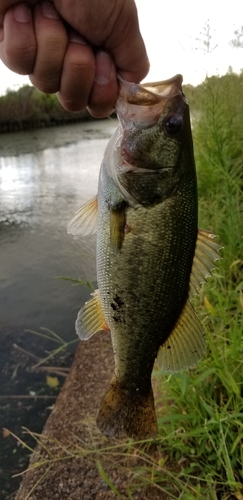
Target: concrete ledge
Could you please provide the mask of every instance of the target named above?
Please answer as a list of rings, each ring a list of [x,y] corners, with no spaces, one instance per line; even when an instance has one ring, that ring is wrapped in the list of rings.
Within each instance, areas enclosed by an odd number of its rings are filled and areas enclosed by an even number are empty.
[[[109,440],[102,436],[96,427],[95,418],[102,398],[108,386],[112,376],[114,365],[110,337],[105,332],[93,337],[87,342],[80,343],[75,356],[70,372],[58,397],[53,410],[47,421],[41,436],[39,444],[32,455],[28,469],[24,476],[15,500],[107,500],[121,498],[132,498],[136,500],[168,500],[168,496],[153,486],[136,487],[131,496],[127,494],[127,489],[132,480],[132,476],[129,459],[125,456],[115,457],[114,461],[99,453],[95,454],[89,451],[124,443],[125,441]],[[119,492],[119,495],[112,491],[102,477],[97,468],[97,459],[101,462],[103,468]],[[135,464],[139,465],[139,457],[134,453],[131,464],[131,469]],[[157,454],[156,446],[152,454]]]
[[[98,447],[98,441],[102,443],[104,439],[95,429],[94,421],[99,405],[113,372],[113,358],[109,335],[92,337],[88,342],[82,342],[78,347],[71,370],[58,397],[54,408],[45,425],[41,438],[43,445],[38,445],[31,458],[29,468],[23,479],[15,500],[52,500],[104,498],[108,498],[106,485],[103,484],[104,496],[96,496],[97,490],[102,491],[102,482],[96,466],[91,466],[90,460],[82,457],[78,458],[71,456],[87,443],[87,449],[93,445]],[[94,428],[95,436],[91,435]],[[43,465],[38,465],[42,462],[47,462]]]

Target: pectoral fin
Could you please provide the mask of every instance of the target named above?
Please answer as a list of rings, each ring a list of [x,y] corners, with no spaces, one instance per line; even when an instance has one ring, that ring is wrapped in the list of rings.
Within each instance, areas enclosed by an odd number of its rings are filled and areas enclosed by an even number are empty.
[[[202,283],[205,283],[207,278],[212,276],[212,270],[215,269],[215,261],[221,258],[218,252],[222,247],[213,241],[216,236],[207,231],[199,229],[194,258],[193,261],[190,279],[189,294],[189,298],[192,299],[195,294],[197,294],[200,287]]]
[[[97,226],[98,207],[98,203],[97,196],[96,196],[90,200],[77,211],[74,217],[69,223],[67,228],[67,232],[76,235],[87,235],[96,232]]]
[[[111,244],[113,251],[117,252],[118,251],[122,248],[125,232],[126,216],[126,204],[127,203],[123,202],[122,203],[115,207],[110,207],[110,228]]]
[[[203,355],[205,348],[205,341],[202,327],[188,299],[172,332],[168,338],[159,349],[157,356],[157,362],[162,370],[170,372],[178,372],[196,364]]]
[[[92,295],[93,297],[90,301],[86,302],[83,308],[79,311],[75,325],[77,335],[78,335],[81,340],[88,340],[91,336],[99,331],[105,330],[109,330],[104,317],[103,311],[101,307],[99,293],[97,289]]]

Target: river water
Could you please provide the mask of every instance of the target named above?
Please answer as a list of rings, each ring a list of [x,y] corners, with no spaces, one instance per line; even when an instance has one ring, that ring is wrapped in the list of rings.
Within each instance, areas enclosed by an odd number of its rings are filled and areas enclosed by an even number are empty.
[[[76,340],[74,325],[78,310],[88,298],[90,293],[88,288],[74,285],[69,281],[57,279],[58,276],[78,278],[95,282],[95,236],[82,238],[67,235],[66,226],[78,208],[96,193],[99,169],[105,147],[117,124],[116,120],[109,119],[40,130],[0,135],[0,428],[4,427],[19,435],[21,426],[30,427],[32,431],[40,432],[52,402],[39,399],[29,401],[28,396],[32,394],[55,394],[55,390],[46,385],[46,374],[37,372],[32,373],[31,368],[38,358],[43,358],[59,344],[27,331],[31,330],[50,336],[49,329],[66,342]],[[5,432],[0,441],[0,500],[4,499],[18,484],[11,479],[12,474],[20,470],[25,461],[15,440]],[[29,351],[29,358],[19,348]],[[24,394],[27,400],[21,399]]]

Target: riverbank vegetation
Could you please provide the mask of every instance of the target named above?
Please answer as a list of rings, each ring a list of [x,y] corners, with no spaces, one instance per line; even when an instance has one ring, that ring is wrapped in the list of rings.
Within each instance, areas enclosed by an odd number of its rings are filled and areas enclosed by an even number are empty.
[[[36,128],[53,126],[65,124],[83,120],[89,120],[94,118],[85,110],[74,114],[67,111],[62,107],[57,99],[55,94],[44,94],[28,84],[16,91],[9,90],[6,95],[0,97],[0,133],[18,130],[32,129]]]
[[[218,243],[223,247],[222,256],[214,275],[202,289],[199,297],[194,300],[194,306],[203,325],[207,341],[206,355],[195,368],[175,375],[163,374],[156,369],[154,375],[156,392],[159,435],[157,439],[140,443],[129,442],[108,447],[86,450],[80,444],[80,455],[93,457],[102,478],[119,498],[124,498],[108,475],[103,459],[109,460],[123,471],[128,467],[131,479],[126,498],[134,499],[133,494],[141,485],[153,485],[166,499],[205,500],[243,500],[243,318],[243,157],[243,73],[236,75],[230,72],[223,77],[212,77],[196,88],[185,86],[185,92],[191,106],[193,117],[193,129],[195,156],[198,174],[199,214],[199,226],[216,234]]]

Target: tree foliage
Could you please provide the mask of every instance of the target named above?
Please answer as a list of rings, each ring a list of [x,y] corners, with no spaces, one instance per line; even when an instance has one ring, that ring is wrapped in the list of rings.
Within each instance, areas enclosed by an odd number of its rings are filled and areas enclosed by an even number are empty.
[[[86,110],[78,113],[72,113],[65,110],[60,104],[54,94],[44,94],[33,87],[28,85],[25,85],[17,91],[8,90],[5,96],[0,97],[0,131],[2,132],[12,130],[35,128],[56,125],[73,121],[77,121],[81,119],[87,119],[91,117]]]

